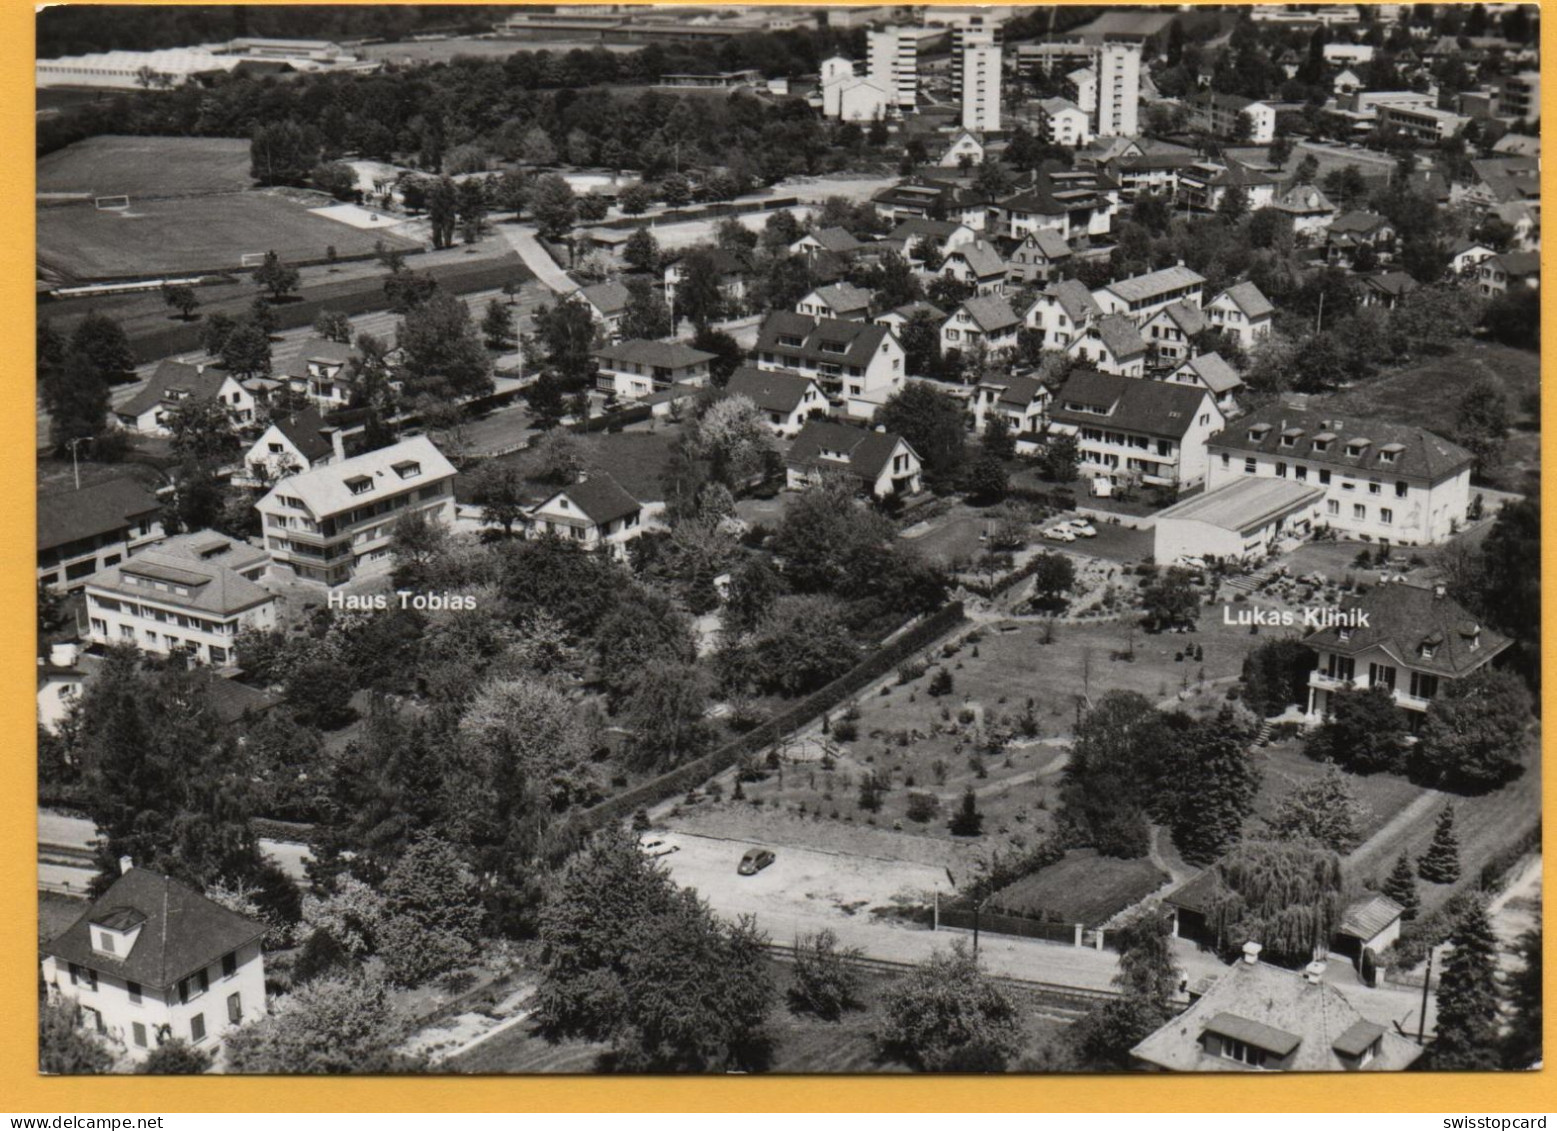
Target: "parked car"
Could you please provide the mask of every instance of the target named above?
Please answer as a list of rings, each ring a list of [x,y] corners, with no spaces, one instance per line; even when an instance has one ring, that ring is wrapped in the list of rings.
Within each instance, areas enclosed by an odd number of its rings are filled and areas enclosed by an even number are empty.
[[[1058,525],[1043,532],[1043,537],[1050,540],[1068,543],[1075,541],[1077,536],[1068,526]]]
[[[758,848],[751,848],[743,856],[738,867],[738,874],[747,876],[753,875],[774,863],[776,857],[772,851]]]
[[[679,845],[668,844],[661,838],[646,834],[639,842],[639,849],[651,857],[659,857],[667,855],[679,850]]]
[[[1096,537],[1097,532],[1094,526],[1084,519],[1074,518],[1062,524],[1079,537],[1088,538]]]

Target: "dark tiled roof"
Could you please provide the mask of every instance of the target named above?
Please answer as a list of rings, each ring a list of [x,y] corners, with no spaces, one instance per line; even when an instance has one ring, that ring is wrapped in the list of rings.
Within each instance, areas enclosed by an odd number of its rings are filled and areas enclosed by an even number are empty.
[[[608,281],[581,288],[579,294],[601,312],[603,316],[609,317],[625,310],[629,302],[631,295],[627,287],[619,282]]]
[[[1283,1058],[1294,1050],[1302,1040],[1299,1036],[1230,1012],[1224,1011],[1211,1018],[1205,1025],[1204,1031],[1242,1041]]]
[[[1435,482],[1470,465],[1474,458],[1467,450],[1424,429],[1375,419],[1332,418],[1328,412],[1310,409],[1302,410],[1278,405],[1244,418],[1210,438],[1208,442],[1213,449],[1289,456],[1351,471],[1422,478]],[[1346,456],[1348,441],[1366,438],[1372,442],[1358,456]],[[1291,446],[1281,446],[1282,434],[1293,429],[1303,430]],[[1314,438],[1331,436],[1327,451],[1315,451]],[[1390,445],[1400,445],[1391,462],[1383,462],[1383,450]]]
[[[1367,625],[1349,629],[1347,639],[1342,640],[1340,626],[1318,630],[1303,640],[1311,647],[1353,655],[1378,647],[1402,665],[1451,677],[1463,677],[1483,666],[1509,646],[1509,639],[1480,623],[1478,618],[1447,596],[1437,596],[1434,591],[1402,583],[1389,583],[1375,586],[1350,604],[1366,615]],[[1424,644],[1432,649],[1431,658],[1423,654]]]
[[[966,263],[976,278],[983,279],[1003,276],[1007,270],[1005,262],[993,246],[986,242],[980,240],[970,244],[959,245],[947,253],[946,261],[959,257]]]
[[[769,371],[743,365],[733,372],[726,386],[726,393],[748,397],[760,410],[788,414],[799,407],[808,387],[815,383],[811,378],[786,370]]]
[[[1131,431],[1164,438],[1180,439],[1193,423],[1208,394],[1202,388],[1112,375],[1094,371],[1081,371],[1072,374],[1057,396],[1050,410],[1050,419],[1071,425]],[[1079,403],[1113,410],[1107,414],[1069,410],[1065,405]]]
[[[1329,226],[1328,231],[1333,234],[1350,233],[1369,234],[1389,224],[1386,218],[1376,213],[1364,211],[1350,211],[1336,217]]]
[[[109,973],[144,986],[165,989],[197,971],[217,963],[224,956],[264,935],[265,925],[227,909],[178,882],[143,868],[134,868],[119,878],[70,928],[42,947],[44,952],[66,962]],[[121,921],[126,913],[145,917],[135,944],[129,955],[102,955],[92,948],[89,926],[111,916]]]
[[[1402,906],[1388,897],[1378,893],[1374,893],[1349,905],[1344,912],[1338,930],[1340,934],[1366,941],[1371,940],[1403,914]]]
[[[159,511],[160,504],[154,495],[138,482],[125,476],[73,491],[67,491],[38,496],[37,514],[37,549],[42,551],[80,540],[122,530],[138,519]]]
[[[848,457],[847,468],[862,479],[873,482],[887,466],[893,451],[902,438],[894,433],[872,431],[830,421],[809,420],[796,437],[787,456],[787,462],[792,466],[811,468],[819,466],[843,467],[838,461],[822,457],[822,451],[845,453]]]
[[[1171,906],[1203,914],[1209,913],[1225,890],[1216,868],[1207,868],[1164,897],[1164,902]]]
[[[1391,271],[1363,278],[1364,285],[1391,297],[1399,297],[1417,289],[1419,285],[1413,277],[1401,271]]]
[[[936,241],[943,241],[964,225],[953,221],[939,221],[921,217],[911,217],[901,222],[890,234],[887,238],[893,241],[909,240],[914,242],[926,237]]]
[[[752,269],[749,257],[742,253],[733,252],[721,247],[702,246],[671,253],[664,261],[665,265],[679,263],[689,254],[696,252],[707,257],[707,263],[722,277],[749,273]]]
[[[1273,313],[1274,307],[1253,282],[1245,280],[1225,289],[1222,293],[1229,299],[1250,319]]]
[[[590,475],[585,481],[568,485],[550,497],[564,496],[575,505],[597,526],[640,512],[642,504],[629,493],[609,474],[601,472]]]
[[[1492,258],[1509,275],[1516,277],[1538,274],[1540,270],[1540,261],[1539,254],[1534,252],[1507,252]]]
[[[756,347],[759,352],[785,353],[814,362],[825,362],[865,368],[890,332],[888,327],[870,323],[833,319],[817,319],[787,311],[778,311],[768,315],[761,325]],[[779,344],[780,336],[799,338],[803,343],[798,346]],[[822,350],[820,346],[823,341],[844,345],[843,351]]]
[[[1147,351],[1147,345],[1133,321],[1123,314],[1110,314],[1100,319],[1092,329],[1116,360],[1124,360],[1142,355]]]
[[[1019,324],[1021,320],[1004,297],[996,295],[969,298],[963,302],[962,307],[984,333],[997,333]]]
[[[1182,370],[1187,369],[1196,374],[1211,391],[1219,396],[1243,385],[1242,379],[1229,363],[1218,353],[1214,352],[1195,356],[1184,363],[1178,368]]]
[[[836,254],[845,255],[858,250],[865,245],[846,230],[840,227],[831,227],[816,230],[810,234],[823,248]]]
[[[310,464],[332,453],[333,447],[331,440],[321,432],[326,426],[322,416],[316,407],[311,405],[305,409],[271,421],[299,451]]]
[[[1015,374],[988,379],[982,382],[982,387],[999,389],[998,401],[1003,404],[1025,410],[1036,400],[1041,399],[1045,388],[1037,378]]]
[[[137,417],[161,404],[170,389],[183,391],[192,402],[213,399],[228,375],[224,369],[213,365],[205,366],[203,370],[197,366],[172,360],[163,360],[140,391],[127,402],[114,410],[117,415]]]

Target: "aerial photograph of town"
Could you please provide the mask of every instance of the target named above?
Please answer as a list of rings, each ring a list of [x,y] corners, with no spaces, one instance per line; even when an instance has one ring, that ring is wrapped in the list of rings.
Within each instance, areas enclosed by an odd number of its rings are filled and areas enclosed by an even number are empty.
[[[1536,4],[728,6],[724,5],[41,6],[36,14],[37,1066],[42,1074],[1122,1073],[1517,1072],[1541,1066],[1540,13]]]

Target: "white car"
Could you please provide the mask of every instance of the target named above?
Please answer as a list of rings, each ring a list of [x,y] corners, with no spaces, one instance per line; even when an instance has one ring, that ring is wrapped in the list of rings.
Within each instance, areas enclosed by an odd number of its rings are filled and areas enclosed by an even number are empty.
[[[1060,524],[1071,530],[1077,537],[1092,538],[1097,536],[1097,531],[1087,520],[1076,518]]]
[[[640,840],[639,846],[641,850],[651,857],[659,857],[667,855],[679,850],[679,845],[668,844],[662,839],[650,836],[646,836]]]
[[[1043,532],[1043,537],[1049,540],[1067,543],[1075,542],[1077,536],[1068,525],[1059,525],[1051,528]]]

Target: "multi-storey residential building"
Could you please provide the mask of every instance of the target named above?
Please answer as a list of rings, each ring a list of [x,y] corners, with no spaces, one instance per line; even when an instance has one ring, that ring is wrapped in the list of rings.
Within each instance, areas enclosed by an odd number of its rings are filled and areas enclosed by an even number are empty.
[[[1201,161],[1179,168],[1177,175],[1177,196],[1186,207],[1206,211],[1215,211],[1221,208],[1229,192],[1242,191],[1247,209],[1256,210],[1274,205],[1279,180],[1276,176],[1258,171],[1231,159],[1221,162]]]
[[[1089,115],[1070,99],[1054,97],[1041,100],[1038,105],[1040,135],[1045,142],[1070,148],[1078,148],[1089,143],[1092,138]]]
[[[1541,110],[1540,85],[1540,72],[1536,70],[1526,70],[1502,78],[1498,84],[1498,116],[1531,122],[1539,122]]]
[[[1380,688],[1388,692],[1414,732],[1431,703],[1452,683],[1486,666],[1511,645],[1511,640],[1482,625],[1475,616],[1446,595],[1442,585],[1432,590],[1397,581],[1374,586],[1340,612],[1355,615],[1314,632],[1303,641],[1316,654],[1316,666],[1310,674],[1307,715],[1319,722],[1330,712],[1332,695],[1342,691]]]
[[[455,515],[453,485],[456,469],[427,437],[417,436],[387,447],[281,479],[257,504],[273,573],[330,586],[343,584],[360,571],[391,558],[390,540],[395,524],[408,513],[419,513],[431,520],[452,525]]]
[[[1255,145],[1264,145],[1274,141],[1276,112],[1271,105],[1235,95],[1207,91],[1188,98],[1191,125],[1223,138],[1239,138]],[[1248,132],[1243,134],[1245,119]]]
[[[637,400],[681,386],[697,389],[709,383],[709,364],[716,356],[678,342],[641,339],[633,339],[606,346],[593,353],[598,367],[597,388],[624,400]]]
[[[206,530],[173,537],[87,579],[84,588],[88,640],[104,645],[133,645],[157,655],[183,654],[198,662],[222,667],[238,663],[235,640],[244,629],[268,630],[276,624],[276,597],[258,584],[270,562],[265,551],[213,531]]]
[[[1206,481],[1206,440],[1223,427],[1224,418],[1205,390],[1167,382],[1135,379],[1092,371],[1074,371],[1055,398],[1048,412],[1051,429],[1076,436],[1081,471],[1084,476],[1105,478],[1118,486],[1133,478],[1144,484],[1185,489]]]
[[[1468,451],[1424,429],[1376,420],[1340,419],[1321,412],[1278,405],[1240,420],[1210,440],[1210,490],[1242,476],[1277,476],[1325,489],[1324,523],[1342,536],[1365,537],[1385,544],[1422,545],[1446,541],[1465,520],[1470,501],[1469,484],[1474,457]]]
[[[1103,314],[1102,309],[1084,284],[1074,279],[1067,279],[1050,285],[1037,294],[1023,316],[1025,327],[1042,332],[1044,349],[1063,350],[1079,337]]]
[[[51,1000],[78,1002],[85,1025],[106,1037],[137,1061],[166,1040],[181,1039],[199,1049],[217,1049],[230,1029],[266,1016],[266,990],[261,942],[268,926],[219,905],[178,882],[125,861],[121,876],[63,933],[42,945],[42,981]]]
[[[41,584],[71,590],[79,588],[87,577],[126,558],[164,537],[160,516],[162,504],[153,493],[131,478],[121,477],[72,491],[40,493],[37,500],[37,577]]]
[[[1378,119],[1381,127],[1392,128],[1417,141],[1433,144],[1452,137],[1467,125],[1471,119],[1463,115],[1431,107],[1420,107],[1397,105],[1388,105],[1379,108]]]
[[[1198,308],[1204,305],[1205,278],[1182,264],[1112,282],[1091,293],[1099,308],[1105,313],[1123,313],[1141,326],[1152,315],[1172,304],[1181,303]]]
[[[966,71],[966,53],[968,49],[983,46],[1001,47],[1003,40],[1003,23],[1011,16],[1012,8],[1007,10],[966,8],[961,10],[930,9],[925,18],[932,23],[941,23],[951,28],[950,61],[949,73],[953,91],[961,91]]]
[[[916,106],[918,83],[918,57],[920,41],[924,38],[924,29],[901,27],[889,27],[867,32],[867,46],[870,77],[879,85],[891,92],[893,104],[900,110],[911,111]]]
[[[882,404],[901,388],[906,378],[904,349],[889,326],[830,319],[815,319],[789,312],[770,313],[761,325],[753,355],[758,367],[765,370],[789,370],[815,380],[833,405],[868,420]]]
[[[726,386],[726,392],[733,396],[743,396],[751,400],[767,421],[770,428],[776,435],[785,438],[795,435],[813,414],[825,414],[828,408],[828,400],[815,380],[800,374],[782,370],[763,370],[743,365],[735,370]]]
[[[1138,135],[1138,107],[1140,90],[1142,49],[1139,43],[1109,41],[1100,45],[1094,66],[1097,76],[1097,109],[1093,132],[1098,137],[1124,136],[1131,137]]]
[[[244,454],[242,484],[253,486],[265,486],[284,476],[346,458],[342,429],[325,423],[317,409],[311,405],[302,410],[273,420]]]
[[[1199,308],[1183,303],[1174,303],[1150,316],[1141,327],[1140,333],[1150,350],[1149,364],[1155,370],[1174,368],[1189,357],[1192,351],[1192,339],[1204,331],[1208,324],[1206,313]],[[1112,314],[1111,318],[1123,317]]]
[[[894,433],[869,430],[831,421],[812,419],[805,423],[786,456],[787,483],[790,489],[801,489],[819,482],[828,474],[844,473],[856,478],[863,490],[877,498],[916,494],[920,489],[921,460],[904,438]]]
[[[600,472],[587,475],[555,492],[532,509],[527,517],[526,536],[536,538],[552,535],[573,542],[590,551],[601,551],[625,560],[631,542],[642,535],[642,504],[607,473]]]
[[[1096,170],[1041,169],[1033,174],[1029,184],[989,205],[986,229],[1004,237],[1021,239],[1040,230],[1053,230],[1063,239],[1109,234],[1117,203],[1117,188],[1108,176]]]
[[[215,365],[186,363],[164,359],[137,394],[112,411],[120,427],[144,435],[168,435],[168,416],[183,405],[214,401],[226,410],[234,428],[252,424],[255,419],[257,400],[255,392],[225,370]]]
[[[941,344],[943,352],[956,349],[965,357],[982,349],[991,361],[1009,357],[1016,351],[1018,332],[1022,325],[1022,319],[1012,309],[1007,301],[999,295],[972,297],[964,301],[941,326]]]
[[[1220,292],[1206,305],[1205,312],[1212,326],[1235,338],[1245,351],[1252,349],[1259,339],[1271,332],[1274,307],[1253,282],[1244,280]]]
[[[962,52],[963,71],[961,78],[962,110],[961,124],[965,129],[988,132],[1001,130],[1001,111],[1002,55],[1001,48],[996,44],[968,45]]]

